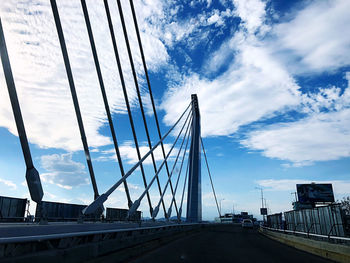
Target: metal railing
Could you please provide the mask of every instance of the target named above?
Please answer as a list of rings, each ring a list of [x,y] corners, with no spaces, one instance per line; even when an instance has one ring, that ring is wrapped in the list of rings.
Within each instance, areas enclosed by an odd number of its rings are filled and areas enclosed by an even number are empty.
[[[324,235],[311,233],[299,231],[290,230],[273,228],[265,226],[260,226],[261,229],[264,229],[272,231],[285,233],[288,234],[298,235],[305,236],[309,238],[313,237],[317,238],[326,239],[329,241],[334,240],[334,241],[349,242],[350,244],[350,237],[343,237],[331,235]]]
[[[348,234],[346,231],[346,222],[343,210],[339,204],[333,204],[331,205],[318,207],[311,209],[296,210],[270,215],[268,215],[267,225],[264,226],[265,228],[286,233],[305,235],[308,237],[313,237],[333,239],[337,237],[341,240],[349,240]],[[284,220],[282,216],[282,215],[284,215]]]
[[[312,233],[316,234],[327,235],[331,234],[335,236],[346,236],[344,215],[340,205],[338,204],[331,205],[318,207],[311,209],[294,210],[292,211],[284,212],[284,217],[286,224],[286,229],[295,231],[295,230],[308,233]]]

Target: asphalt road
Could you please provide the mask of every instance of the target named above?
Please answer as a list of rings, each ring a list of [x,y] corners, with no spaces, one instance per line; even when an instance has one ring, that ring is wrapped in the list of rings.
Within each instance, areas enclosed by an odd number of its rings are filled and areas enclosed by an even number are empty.
[[[179,239],[158,248],[130,261],[134,263],[161,262],[199,262],[203,263],[208,262],[212,263],[227,262],[240,262],[255,263],[253,262],[264,263],[281,262],[285,263],[289,262],[293,263],[310,262],[331,262],[322,258],[293,248],[270,239],[260,234],[257,230],[247,229],[243,229],[239,226],[227,225],[220,226],[204,229],[198,233],[190,235],[184,238]]]

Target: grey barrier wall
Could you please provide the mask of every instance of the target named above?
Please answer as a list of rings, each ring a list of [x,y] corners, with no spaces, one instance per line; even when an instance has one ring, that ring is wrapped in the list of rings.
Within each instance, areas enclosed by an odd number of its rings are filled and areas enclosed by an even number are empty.
[[[0,196],[0,221],[23,221],[25,216],[25,212],[27,203],[27,199],[23,199],[17,198],[8,197]]]
[[[125,221],[127,220],[128,212],[128,211],[129,210],[125,209],[107,208],[106,213],[106,220],[111,221]],[[128,218],[129,221],[140,221],[141,219],[141,213],[140,211],[136,211],[130,218]]]
[[[345,216],[341,207],[339,203],[335,205],[333,205],[318,207],[311,209],[294,210],[292,211],[284,212],[285,224],[285,229],[287,230],[318,234],[323,235],[345,236]]]
[[[52,202],[46,201],[42,201],[41,204],[37,204],[35,215],[36,220],[40,219],[42,216],[45,217],[47,220],[52,221],[66,221],[77,220],[82,214],[82,210],[87,206],[85,205],[72,204],[64,203]],[[42,211],[45,211],[45,215],[43,215],[42,215]],[[41,208],[42,205],[44,209]]]
[[[41,204],[37,205],[35,214],[36,222],[43,216],[41,211],[45,211],[44,217],[49,221],[74,221],[78,219],[82,214],[82,210],[88,206],[84,205],[52,202],[46,201],[42,201]],[[126,209],[110,208],[106,208],[106,220],[111,221],[125,221],[127,220],[128,210]],[[141,221],[141,211],[136,211],[132,217],[128,219],[128,221]],[[96,218],[92,215],[90,216],[84,216],[84,220],[95,220],[101,218]],[[44,209],[41,208],[42,205]]]

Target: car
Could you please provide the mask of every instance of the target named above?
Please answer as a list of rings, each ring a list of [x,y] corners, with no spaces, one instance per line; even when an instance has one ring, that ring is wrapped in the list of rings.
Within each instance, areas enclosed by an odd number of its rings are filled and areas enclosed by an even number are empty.
[[[254,225],[253,224],[252,220],[248,219],[243,219],[242,223],[242,227],[245,228],[253,228]]]

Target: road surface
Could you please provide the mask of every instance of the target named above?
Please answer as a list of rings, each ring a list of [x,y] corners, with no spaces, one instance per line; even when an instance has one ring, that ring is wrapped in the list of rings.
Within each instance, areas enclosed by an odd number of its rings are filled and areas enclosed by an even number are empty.
[[[200,263],[208,262],[212,263],[227,262],[268,263],[277,262],[290,263],[313,262],[331,262],[322,258],[293,248],[270,239],[260,234],[257,230],[247,229],[243,229],[239,226],[234,226],[229,224],[205,229],[200,232],[174,241],[149,252],[130,261],[134,263],[161,262],[202,262]]]

